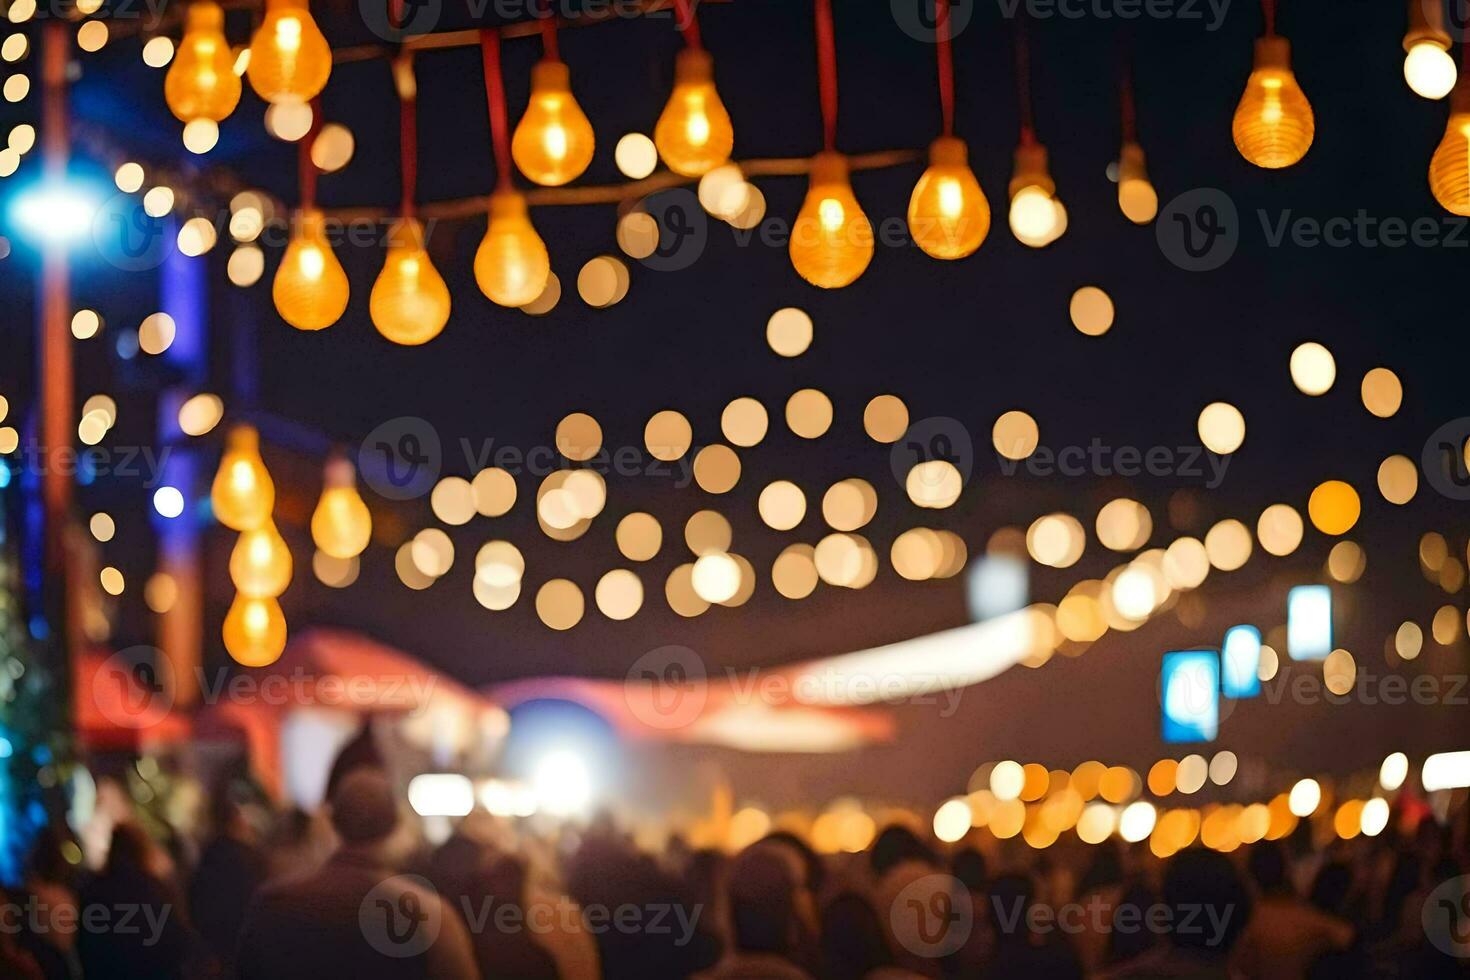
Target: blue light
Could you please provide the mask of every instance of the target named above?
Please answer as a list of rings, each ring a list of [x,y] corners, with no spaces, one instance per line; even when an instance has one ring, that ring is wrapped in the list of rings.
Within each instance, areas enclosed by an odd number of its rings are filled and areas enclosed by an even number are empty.
[[[1169,743],[1213,741],[1218,733],[1220,668],[1218,655],[1213,650],[1196,650],[1165,653],[1161,670],[1162,739]]]
[[[28,236],[48,244],[69,244],[85,238],[90,232],[99,204],[95,189],[87,184],[71,180],[48,180],[36,184],[17,195],[11,207],[11,218]]]
[[[0,491],[9,487],[12,479],[12,471],[7,461],[0,460]]]
[[[1259,669],[1262,643],[1261,633],[1255,626],[1240,625],[1230,628],[1226,633],[1221,653],[1222,669],[1222,692],[1225,697],[1234,698],[1254,697],[1260,693]]]
[[[1287,633],[1288,653],[1293,660],[1324,660],[1333,650],[1332,607],[1331,589],[1325,585],[1303,585],[1289,589],[1287,604]]]
[[[997,554],[984,556],[971,563],[967,576],[967,596],[970,615],[974,621],[981,622],[1025,607],[1029,597],[1028,567],[1026,562],[1009,555]]]

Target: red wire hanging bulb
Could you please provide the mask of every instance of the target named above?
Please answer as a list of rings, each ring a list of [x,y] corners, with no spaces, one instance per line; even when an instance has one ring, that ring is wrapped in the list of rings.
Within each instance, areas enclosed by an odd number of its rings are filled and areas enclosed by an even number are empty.
[[[725,163],[732,153],[734,133],[730,117],[715,87],[712,56],[703,48],[692,0],[675,0],[674,9],[686,45],[676,57],[674,86],[670,97],[655,126],[654,141],[660,157],[673,172],[687,177],[698,177]]]
[[[974,253],[985,239],[992,221],[989,203],[968,162],[966,143],[953,135],[953,82],[950,9],[950,0],[935,0],[936,46],[944,133],[929,146],[929,165],[915,186],[910,199],[907,218],[911,235],[922,250],[931,257],[947,260],[959,259]]]
[[[545,244],[531,224],[525,198],[513,188],[505,95],[501,71],[498,31],[481,30],[481,48],[497,173],[497,186],[491,196],[487,231],[476,252],[474,266],[476,281],[485,295],[499,305],[509,307],[525,306],[540,297],[550,277],[549,258]]]
[[[543,5],[540,15],[544,55],[532,69],[531,90],[527,108],[514,132],[511,149],[515,164],[528,179],[543,186],[559,186],[574,180],[585,172],[593,157],[595,145],[593,127],[571,92],[569,68],[559,57],[556,19]]]
[[[1008,223],[1017,241],[1034,248],[1045,247],[1059,238],[1067,227],[1067,212],[1057,197],[1055,184],[1049,172],[1046,148],[1035,138],[1030,89],[1030,60],[1024,19],[1017,19],[1015,39],[1018,95],[1021,119],[1020,142],[1014,155],[1013,174],[1008,188],[1010,200]]]
[[[788,251],[794,268],[806,281],[822,288],[841,288],[856,280],[866,269],[874,254],[873,227],[856,199],[850,183],[847,158],[835,150],[837,107],[837,82],[831,0],[816,0],[816,18],[825,149],[812,158],[808,192],[793,225]]]
[[[1265,34],[1255,42],[1254,65],[1233,118],[1232,135],[1240,154],[1253,165],[1268,169],[1279,169],[1294,165],[1304,157],[1313,142],[1315,128],[1313,109],[1291,70],[1289,41],[1275,33],[1275,0],[1263,0]]]
[[[1157,214],[1158,208],[1157,194],[1147,175],[1145,155],[1136,137],[1136,118],[1131,75],[1125,66],[1121,81],[1122,127],[1123,140],[1118,163],[1118,198],[1120,209],[1130,222],[1141,225],[1151,222]]]
[[[372,288],[369,304],[370,317],[377,330],[388,340],[406,346],[421,345],[438,336],[446,324],[451,313],[451,300],[447,286],[427,252],[423,226],[415,217],[416,159],[416,87],[411,54],[404,53],[393,64],[394,78],[400,101],[400,142],[403,194],[399,220],[391,227],[384,265]]]
[[[311,331],[324,329],[335,323],[345,312],[349,298],[349,285],[345,272],[334,253],[326,233],[325,216],[316,206],[315,199],[318,170],[311,158],[311,148],[320,129],[321,107],[314,102],[311,129],[299,145],[299,176],[301,191],[301,203],[294,231],[272,283],[273,302],[282,318],[297,329]]]

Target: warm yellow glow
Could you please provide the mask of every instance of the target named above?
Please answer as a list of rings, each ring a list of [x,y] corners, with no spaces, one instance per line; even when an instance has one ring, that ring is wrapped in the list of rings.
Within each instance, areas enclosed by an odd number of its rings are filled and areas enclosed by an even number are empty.
[[[1042,247],[1056,240],[1065,226],[1059,204],[1052,195],[1043,188],[1035,185],[1029,185],[1022,188],[1013,196],[1008,214],[1009,225],[1016,238],[1024,244],[1033,247]]]
[[[244,532],[260,527],[269,520],[274,502],[274,486],[260,455],[258,434],[253,427],[240,426],[231,430],[211,491],[211,502],[214,513],[220,523],[234,530]]]
[[[332,55],[326,40],[309,12],[307,0],[267,0],[265,15],[251,42],[246,73],[252,87],[260,97],[268,102],[305,102],[319,94],[325,86],[331,71]]]
[[[1470,80],[1461,80],[1456,86],[1451,112],[1444,135],[1431,160],[1429,171],[1429,182],[1432,194],[1440,205],[1453,214],[1470,217]]]
[[[1436,100],[1444,98],[1455,86],[1457,78],[1457,69],[1455,61],[1442,44],[1429,40],[1420,40],[1410,46],[1406,53],[1403,69],[1405,79],[1412,91],[1426,99]]]
[[[287,637],[287,625],[279,603],[273,598],[251,598],[237,595],[223,623],[223,640],[227,651],[234,660],[247,667],[264,667],[276,661],[284,651]]]
[[[1340,480],[1328,480],[1316,487],[1309,498],[1308,511],[1312,524],[1321,532],[1332,535],[1343,535],[1354,526],[1359,518],[1361,507],[1359,496],[1352,486]]]
[[[405,218],[395,224],[390,232],[389,246],[384,265],[372,288],[369,303],[370,318],[380,334],[394,343],[410,346],[423,344],[437,336],[446,324],[451,310],[450,294],[442,277],[434,266],[425,247],[423,229],[417,219]]]
[[[930,164],[914,187],[908,207],[908,227],[915,241],[926,254],[939,259],[958,259],[972,254],[982,244],[989,230],[991,219],[989,204],[967,160],[967,148],[963,141],[953,137],[941,137],[930,145]]]
[[[1213,402],[1202,410],[1197,421],[1197,431],[1204,446],[1216,454],[1223,455],[1235,452],[1243,442],[1246,428],[1243,416],[1233,405],[1223,402]]]
[[[224,17],[222,8],[212,0],[197,0],[188,8],[184,35],[165,79],[165,100],[177,119],[187,123],[202,119],[218,122],[228,117],[238,104],[242,88],[241,81],[232,71],[233,55],[223,32]]]
[[[1137,143],[1127,142],[1122,149],[1119,162],[1118,199],[1120,208],[1128,220],[1139,225],[1146,224],[1154,219],[1158,210],[1158,196],[1147,175],[1143,151]]]
[[[874,254],[873,229],[852,191],[846,158],[834,151],[824,151],[813,158],[808,192],[792,228],[789,251],[793,266],[803,279],[822,288],[841,288],[853,282],[865,271]]]
[[[513,134],[511,150],[515,164],[526,177],[539,185],[560,186],[578,178],[591,162],[594,151],[593,127],[571,93],[569,68],[561,61],[543,60],[533,66],[528,106]]]
[[[1300,391],[1311,396],[1318,396],[1327,392],[1335,382],[1336,372],[1335,359],[1328,348],[1317,342],[1307,342],[1297,346],[1290,355],[1289,368],[1293,382]]]
[[[326,236],[324,215],[318,210],[313,209],[299,214],[296,231],[286,250],[272,284],[272,297],[277,310],[283,319],[297,329],[313,331],[328,328],[341,317],[348,305],[349,287],[347,277]]]
[[[229,564],[231,579],[241,595],[250,598],[275,598],[284,592],[291,580],[293,569],[292,557],[286,543],[273,523],[269,521],[259,527],[241,534],[232,552]]]
[[[338,559],[348,559],[361,554],[371,540],[372,524],[371,515],[355,485],[355,473],[350,462],[344,459],[334,459],[326,468],[323,492],[311,519],[311,531],[314,542],[323,553]]]
[[[1305,778],[1298,781],[1291,789],[1288,799],[1288,806],[1291,814],[1299,818],[1304,818],[1312,815],[1321,803],[1322,797],[1322,791],[1320,785],[1315,779]]]
[[[492,194],[487,231],[474,256],[474,274],[481,291],[497,305],[509,307],[526,306],[541,296],[550,275],[549,258],[546,247],[530,221],[524,197],[514,191],[504,190]]]
[[[1258,39],[1255,46],[1255,64],[1235,113],[1232,128],[1234,140],[1239,151],[1247,161],[1262,168],[1277,169],[1290,166],[1301,160],[1311,146],[1314,134],[1314,120],[1312,108],[1291,70],[1289,42],[1283,38],[1272,36]]]
[[[685,48],[676,57],[674,86],[669,100],[659,118],[654,131],[654,142],[663,161],[674,172],[687,177],[697,177],[727,161],[733,147],[733,129],[730,118],[714,86],[712,58],[706,50]]]

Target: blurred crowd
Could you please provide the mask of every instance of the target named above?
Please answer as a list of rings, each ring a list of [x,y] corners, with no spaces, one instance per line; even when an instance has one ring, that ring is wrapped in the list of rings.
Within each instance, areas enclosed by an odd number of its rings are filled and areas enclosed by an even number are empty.
[[[549,828],[472,813],[430,847],[384,771],[364,765],[335,775],[323,815],[267,814],[222,790],[213,797],[208,835],[198,843],[154,839],[135,822],[117,822],[101,867],[89,872],[68,859],[65,838],[40,841],[23,884],[0,896],[0,976],[9,980],[240,978],[244,980],[417,977],[439,980],[572,980],[697,977],[701,980],[882,980],[949,977],[1433,978],[1470,976],[1470,881],[1466,859],[1466,808],[1410,826],[1399,819],[1380,837],[1315,843],[1306,820],[1290,837],[1221,853],[1194,847],[1160,860],[1144,844],[1060,845],[1039,852],[978,834],[945,848],[905,826],[888,826],[862,854],[819,855],[798,835],[778,830],[735,854],[687,847],[677,838],[650,854],[606,818]]]

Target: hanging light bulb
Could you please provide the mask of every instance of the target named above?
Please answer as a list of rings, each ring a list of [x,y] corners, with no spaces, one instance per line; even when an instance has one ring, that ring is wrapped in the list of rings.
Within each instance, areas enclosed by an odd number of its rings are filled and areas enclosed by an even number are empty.
[[[524,197],[513,190],[499,190],[492,194],[487,231],[475,254],[474,263],[475,278],[483,293],[499,306],[520,307],[532,302],[542,294],[550,274],[549,259],[545,245],[530,221]]]
[[[654,141],[660,157],[673,172],[687,177],[700,176],[727,161],[733,148],[733,127],[728,113],[714,85],[712,56],[702,48],[685,47],[676,56],[674,83],[671,95],[655,126]]]
[[[1067,212],[1055,195],[1055,184],[1049,173],[1045,148],[1034,140],[1026,139],[1018,146],[1014,156],[1013,176],[1009,186],[1010,200],[1008,223],[1017,240],[1031,247],[1041,248],[1060,238],[1067,225]]]
[[[531,81],[531,93],[526,111],[515,129],[512,140],[512,154],[515,164],[527,178],[540,185],[557,187],[580,177],[591,162],[594,151],[594,133],[590,122],[572,95],[568,65],[558,60],[543,59],[533,66]]]
[[[402,218],[390,231],[390,243],[384,265],[371,290],[369,305],[370,318],[379,332],[393,343],[412,346],[423,344],[437,336],[447,323],[451,308],[451,298],[445,282],[433,264],[425,247],[423,228],[415,218]]]
[[[311,531],[314,542],[323,553],[338,559],[351,559],[361,554],[370,542],[372,527],[371,515],[356,487],[354,468],[346,458],[337,457],[328,462],[325,470],[323,491],[311,521]]]
[[[275,598],[282,594],[289,585],[293,571],[293,563],[289,549],[273,522],[268,521],[259,527],[242,533],[236,543],[229,561],[230,576],[240,594],[248,598]]]
[[[319,330],[330,326],[342,316],[347,306],[349,294],[348,280],[326,237],[324,215],[315,208],[300,212],[296,229],[273,280],[272,297],[279,314],[292,326],[302,330]]]
[[[959,259],[976,251],[987,235],[991,220],[989,204],[967,160],[967,148],[963,140],[950,136],[942,136],[930,145],[930,164],[914,187],[908,209],[908,225],[914,240],[926,254],[939,259]]]
[[[1275,35],[1269,35],[1256,40],[1254,66],[1234,116],[1232,128],[1234,141],[1239,151],[1248,162],[1265,169],[1278,169],[1290,166],[1300,161],[1310,148],[1314,134],[1313,110],[1290,68],[1290,45],[1286,39]]]
[[[224,620],[222,634],[226,650],[235,661],[247,667],[264,667],[276,661],[284,651],[287,638],[287,624],[279,603],[273,598],[252,598],[237,594]]]
[[[789,251],[793,266],[803,279],[822,288],[842,288],[855,281],[866,269],[874,254],[874,238],[871,224],[856,199],[849,180],[847,159],[841,154],[827,149],[812,158],[809,189],[792,228]]]
[[[1470,79],[1462,77],[1455,85],[1451,99],[1451,112],[1443,138],[1432,158],[1429,171],[1430,188],[1437,202],[1448,211],[1461,216],[1470,216]]]
[[[267,0],[265,15],[251,42],[246,73],[252,87],[261,98],[271,103],[308,101],[320,93],[327,82],[331,71],[332,55],[329,45],[309,12],[307,0]]]
[[[1434,100],[1442,99],[1454,88],[1457,78],[1457,66],[1449,51],[1451,40],[1444,27],[1443,0],[1409,0],[1409,26],[1402,43],[1406,54],[1403,68],[1405,79],[1412,91],[1424,98]]]
[[[219,123],[236,109],[243,86],[233,70],[234,57],[223,32],[224,16],[222,8],[212,0],[196,0],[187,10],[185,32],[165,78],[165,99],[173,115],[187,124],[203,119]]]
[[[243,425],[232,428],[227,438],[226,447],[211,488],[211,502],[214,514],[220,523],[236,531],[245,532],[261,526],[269,521],[274,502],[273,483],[260,455],[258,433],[253,427]]]
[[[1144,152],[1136,142],[1129,141],[1123,144],[1118,167],[1118,199],[1120,208],[1129,221],[1140,225],[1147,224],[1156,217],[1158,209],[1158,199],[1157,194],[1147,175]]]

